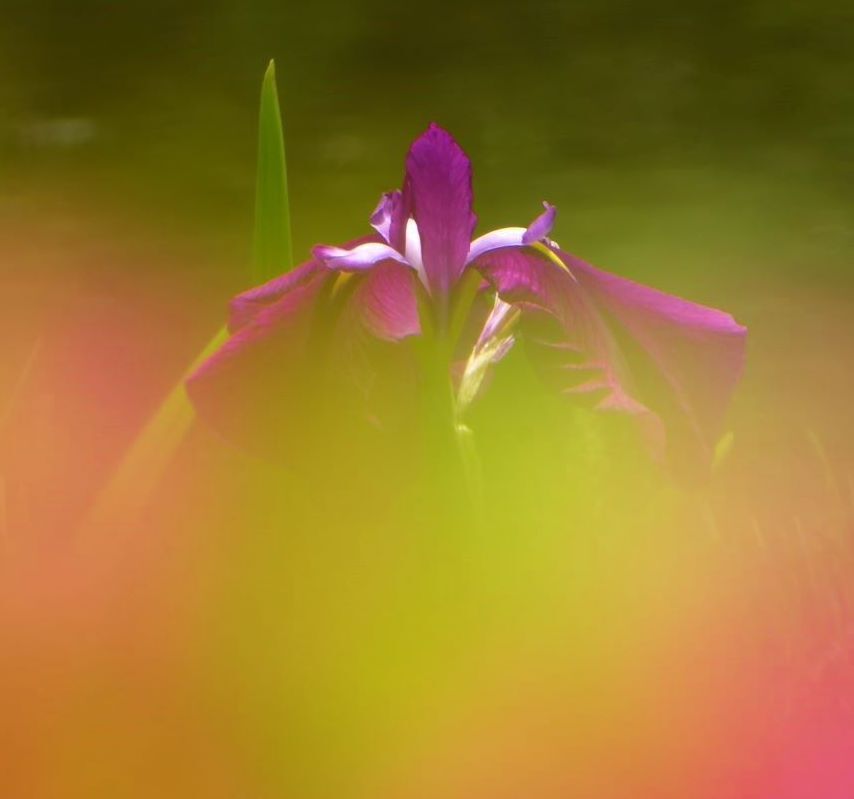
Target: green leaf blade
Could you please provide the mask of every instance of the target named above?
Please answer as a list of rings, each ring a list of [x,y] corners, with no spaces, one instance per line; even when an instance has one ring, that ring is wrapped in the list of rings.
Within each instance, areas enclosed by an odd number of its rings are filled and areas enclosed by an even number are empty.
[[[259,132],[252,274],[253,284],[263,283],[292,268],[293,258],[284,138],[276,83],[275,66],[272,60],[266,71],[262,85],[259,118]]]

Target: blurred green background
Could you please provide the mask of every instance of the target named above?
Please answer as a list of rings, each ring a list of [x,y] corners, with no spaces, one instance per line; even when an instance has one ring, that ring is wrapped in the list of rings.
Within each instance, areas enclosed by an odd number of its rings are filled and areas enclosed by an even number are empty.
[[[614,2],[436,2],[413,8],[396,3],[182,2],[6,1],[0,17],[3,199],[7,212],[21,193],[39,187],[58,198],[82,190],[89,199],[187,229],[194,223],[242,241],[249,225],[258,80],[269,57],[277,58],[290,149],[298,252],[318,241],[358,231],[374,194],[399,182],[401,154],[416,132],[435,119],[456,133],[476,162],[479,209],[484,220],[525,219],[543,196],[562,207],[561,236],[591,258],[646,275],[665,267],[677,282],[709,284],[742,278],[745,268],[823,280],[844,275],[851,244],[847,216],[850,200],[854,98],[851,93],[854,8],[844,2]]]

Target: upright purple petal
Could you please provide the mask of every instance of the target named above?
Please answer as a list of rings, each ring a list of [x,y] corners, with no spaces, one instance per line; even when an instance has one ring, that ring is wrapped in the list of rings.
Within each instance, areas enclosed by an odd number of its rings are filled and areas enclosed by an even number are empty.
[[[556,207],[544,201],[543,205],[545,209],[543,213],[534,220],[524,233],[522,240],[523,245],[529,245],[547,238],[550,234],[555,222],[557,211]]]
[[[464,268],[477,218],[473,212],[472,173],[470,160],[450,134],[432,123],[427,131],[413,143],[406,160],[406,178],[404,188],[404,204],[411,208],[419,229],[425,270],[430,291],[435,297],[445,297]]]
[[[371,224],[388,244],[399,252],[403,254],[405,245],[406,226],[409,215],[401,191],[387,192],[382,196],[378,205],[371,217]]]
[[[392,193],[385,193],[381,197],[375,209],[370,218],[370,224],[379,233],[387,244],[390,240],[390,233],[392,214],[392,208],[393,202],[392,197]]]

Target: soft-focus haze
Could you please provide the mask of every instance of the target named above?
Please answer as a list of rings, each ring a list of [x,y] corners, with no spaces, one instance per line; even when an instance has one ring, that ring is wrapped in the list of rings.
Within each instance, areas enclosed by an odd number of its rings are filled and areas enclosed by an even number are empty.
[[[795,799],[846,799],[854,794],[854,417],[850,409],[854,336],[854,6],[841,0],[564,1],[344,2],[5,0],[0,8],[0,540],[0,795],[12,799],[138,797],[449,799],[453,797]],[[276,58],[287,144],[295,254],[363,235],[379,193],[399,186],[407,144],[433,119],[452,131],[473,160],[480,230],[528,223],[547,199],[561,209],[554,235],[563,247],[606,269],[730,312],[750,329],[748,367],[728,420],[730,446],[708,486],[685,486],[650,463],[621,421],[592,415],[548,396],[515,350],[501,365],[470,421],[481,447],[485,500],[477,521],[430,477],[366,454],[331,429],[280,469],[255,461],[196,425],[163,456],[154,489],[93,525],[91,512],[130,444],[223,321],[227,299],[249,283],[258,90],[268,59]]]

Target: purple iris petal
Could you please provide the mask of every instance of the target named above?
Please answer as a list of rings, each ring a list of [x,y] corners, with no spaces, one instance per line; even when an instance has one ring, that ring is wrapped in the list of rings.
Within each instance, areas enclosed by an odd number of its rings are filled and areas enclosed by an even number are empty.
[[[296,267],[292,270],[265,283],[236,295],[229,303],[228,330],[234,333],[254,318],[261,311],[275,303],[287,294],[308,282],[320,271],[326,271],[322,261],[316,258]],[[364,244],[376,241],[374,236],[365,236],[345,243],[342,249],[350,250]]]
[[[200,417],[227,439],[247,450],[282,460],[294,437],[304,434],[297,429],[305,426],[305,416],[313,414],[311,407],[304,407],[319,365],[313,342],[327,334],[317,328],[342,328],[351,347],[360,340],[359,326],[379,340],[397,341],[420,332],[412,269],[393,260],[380,261],[370,271],[353,274],[341,288],[347,299],[334,310],[338,289],[328,290],[343,278],[315,258],[274,279],[240,294],[230,302],[229,329],[232,335],[228,341],[189,377],[187,391]],[[346,252],[376,242],[373,236],[347,242],[341,249]],[[335,356],[347,360],[345,352]]]
[[[317,260],[312,260],[296,268],[261,285],[243,292],[232,299],[229,304],[229,313],[228,328],[230,332],[234,333],[251,321],[260,311],[273,304],[287,294],[315,277],[318,271],[323,269],[322,263]]]
[[[391,193],[384,193],[370,218],[370,224],[382,237],[388,243],[390,243],[390,234],[392,215],[392,206],[393,202]]]
[[[557,212],[556,207],[545,202],[543,204],[545,211],[533,221],[524,234],[522,238],[522,244],[529,245],[545,239],[549,236],[554,225]]]
[[[429,294],[430,288],[424,268],[420,236],[417,224],[414,219],[410,218],[407,223],[405,231],[405,258],[407,262],[416,272],[421,282],[427,289]]]
[[[544,203],[546,210],[531,223],[528,228],[516,227],[501,228],[487,233],[477,238],[471,243],[466,263],[471,263],[486,253],[495,250],[507,247],[518,247],[530,245],[547,238],[553,226],[557,212],[554,206]]]
[[[707,464],[720,429],[726,406],[742,371],[746,331],[726,313],[685,301],[606,273],[561,251],[556,251],[575,277],[543,258],[529,251],[506,249],[486,254],[477,264],[505,301],[520,304],[535,316],[547,315],[553,322],[550,336],[528,336],[534,350],[543,349],[565,393],[590,395],[598,409],[620,411],[641,416],[649,431],[664,425],[667,431],[668,450],[674,462],[693,467]]]
[[[709,453],[716,443],[731,395],[743,372],[747,330],[727,313],[682,299],[600,270],[560,250],[559,255],[569,266],[580,285],[611,321],[626,345],[648,368],[644,371],[651,376],[643,387],[662,414],[673,413],[685,436],[695,436]]]
[[[428,286],[434,297],[445,297],[465,266],[471,239],[476,223],[476,217],[472,209],[472,171],[469,159],[450,134],[433,123],[413,144],[406,159],[406,179],[404,189],[404,203],[410,206],[420,234],[424,266]]]
[[[251,318],[241,318],[242,324],[226,343],[191,375],[187,382],[187,391],[200,417],[225,438],[241,447],[266,456],[279,457],[284,449],[300,447],[294,440],[303,421],[312,410],[306,406],[306,393],[302,388],[311,378],[311,363],[306,354],[314,325],[319,300],[325,295],[324,286],[338,278],[334,273],[322,268],[315,271],[302,282],[296,282],[268,305],[256,306]]]
[[[327,245],[319,245],[313,248],[313,254],[315,258],[323,262],[329,269],[361,271],[367,270],[382,261],[391,259],[407,265],[406,259],[398,251],[386,244],[378,242],[367,242],[350,249],[341,248]]]
[[[488,252],[509,247],[518,247],[523,246],[523,238],[527,229],[520,227],[507,227],[488,232],[474,240],[471,244],[467,258],[467,263],[472,263]]]
[[[403,252],[404,248],[406,225],[408,216],[401,191],[393,191],[384,194],[370,219],[371,224],[389,245],[399,252]]]
[[[658,451],[666,446],[672,463],[680,467],[708,464],[728,402],[743,368],[746,330],[726,313],[692,303],[602,271],[558,249],[548,238],[557,212],[551,204],[528,226],[499,229],[471,241],[476,219],[472,209],[471,164],[450,134],[433,124],[409,149],[403,192],[385,193],[370,220],[378,234],[338,247],[316,246],[313,259],[292,272],[237,296],[231,303],[230,340],[189,378],[188,391],[201,415],[228,438],[255,448],[291,448],[317,410],[310,402],[328,396],[336,412],[345,405],[383,426],[382,418],[405,417],[412,404],[412,349],[400,342],[421,332],[414,271],[426,287],[441,320],[449,306],[449,292],[468,264],[479,271],[498,294],[491,310],[482,303],[491,293],[482,291],[473,301],[450,368],[463,406],[476,396],[491,367],[513,345],[517,324],[528,347],[563,392],[600,410],[618,411],[635,418]],[[395,366],[389,370],[373,368],[375,357]]]
[[[420,328],[416,297],[413,285],[414,277],[411,270],[393,261],[386,261],[367,274],[354,293],[353,302],[358,310],[365,325],[377,338],[394,341],[420,334]]]

